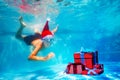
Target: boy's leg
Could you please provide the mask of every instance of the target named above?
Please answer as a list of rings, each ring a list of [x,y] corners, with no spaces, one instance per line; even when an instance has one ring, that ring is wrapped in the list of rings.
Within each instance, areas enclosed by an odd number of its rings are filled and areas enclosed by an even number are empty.
[[[25,26],[26,26],[24,22],[23,21],[22,17],[19,18],[20,23],[20,27],[17,32],[16,34],[16,38],[22,40],[23,39],[22,32]]]

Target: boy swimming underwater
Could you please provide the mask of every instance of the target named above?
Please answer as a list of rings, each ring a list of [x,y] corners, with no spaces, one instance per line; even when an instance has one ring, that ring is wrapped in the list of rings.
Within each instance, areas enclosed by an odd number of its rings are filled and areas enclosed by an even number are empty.
[[[45,57],[40,56],[36,56],[39,50],[44,46],[49,46],[52,39],[53,39],[55,31],[56,32],[58,28],[59,27],[57,27],[51,31],[49,30],[48,21],[49,20],[47,20],[42,32],[43,33],[39,32],[35,32],[35,34],[33,35],[24,36],[23,37],[22,32],[24,28],[25,26],[26,28],[26,24],[23,22],[23,18],[21,17],[19,18],[20,24],[21,25],[16,34],[16,38],[25,42],[27,45],[31,45],[35,47],[31,54],[30,54],[28,58],[31,60],[36,60],[45,61],[51,59],[55,54],[52,52],[51,52]]]

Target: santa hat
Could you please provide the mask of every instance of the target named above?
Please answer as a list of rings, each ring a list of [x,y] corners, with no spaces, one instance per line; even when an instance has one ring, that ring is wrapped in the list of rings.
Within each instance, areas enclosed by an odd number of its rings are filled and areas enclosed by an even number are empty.
[[[48,20],[47,20],[45,25],[42,31],[42,35],[41,33],[42,38],[48,35],[53,35],[51,31],[49,29]]]

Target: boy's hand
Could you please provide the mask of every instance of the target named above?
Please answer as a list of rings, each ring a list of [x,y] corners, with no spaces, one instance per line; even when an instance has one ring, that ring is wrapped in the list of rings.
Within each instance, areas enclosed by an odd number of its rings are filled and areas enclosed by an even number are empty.
[[[57,23],[55,30],[57,31],[58,30],[58,26],[59,26]]]
[[[54,33],[58,30],[58,25],[51,31]]]

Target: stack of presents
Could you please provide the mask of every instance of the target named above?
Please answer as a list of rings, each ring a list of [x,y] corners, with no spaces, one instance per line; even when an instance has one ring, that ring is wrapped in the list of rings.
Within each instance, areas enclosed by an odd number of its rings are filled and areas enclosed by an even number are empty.
[[[103,64],[99,64],[98,61],[98,52],[96,51],[94,52],[78,52],[74,53],[74,63],[70,63],[68,64],[65,72],[68,74],[75,74],[90,75],[96,75],[100,74],[104,72],[103,68]]]

